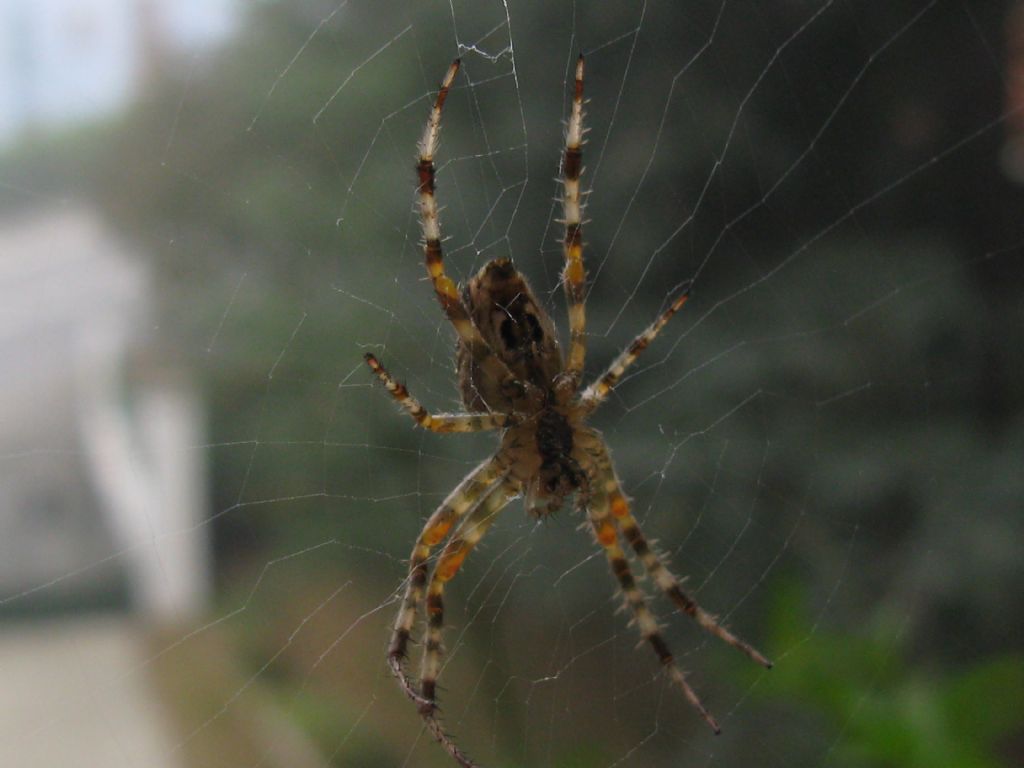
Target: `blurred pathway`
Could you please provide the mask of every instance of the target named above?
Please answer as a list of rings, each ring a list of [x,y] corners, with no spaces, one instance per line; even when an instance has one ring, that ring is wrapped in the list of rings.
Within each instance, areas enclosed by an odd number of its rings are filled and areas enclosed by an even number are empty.
[[[80,617],[67,619],[0,624],[0,766],[7,768],[65,768],[73,766],[180,768],[171,733],[146,670],[142,632],[128,617]]]

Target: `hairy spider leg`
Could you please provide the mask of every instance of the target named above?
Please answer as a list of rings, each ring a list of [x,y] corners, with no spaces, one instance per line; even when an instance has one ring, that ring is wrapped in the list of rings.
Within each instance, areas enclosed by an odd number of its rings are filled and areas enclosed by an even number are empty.
[[[412,681],[405,672],[404,665],[410,635],[416,620],[417,609],[424,596],[427,579],[427,562],[433,549],[444,539],[456,521],[468,512],[484,498],[488,490],[503,478],[507,471],[507,461],[498,453],[480,465],[455,488],[430,517],[419,535],[410,559],[408,581],[389,645],[388,656],[389,665],[407,696],[421,707],[434,705],[421,697]]]
[[[611,569],[619,583],[625,603],[631,611],[642,638],[649,642],[672,681],[679,686],[686,698],[716,733],[720,733],[720,728],[715,720],[705,708],[696,693],[689,684],[684,673],[676,664],[672,653],[665,640],[655,617],[647,606],[643,593],[637,584],[624,552],[619,543],[619,534],[611,513],[610,497],[603,488],[603,483],[598,482],[586,506],[589,519],[598,543],[603,547]]]
[[[422,664],[420,713],[434,737],[459,764],[466,768],[476,768],[476,764],[459,748],[437,719],[436,684],[440,671],[443,652],[442,639],[444,620],[443,592],[445,583],[452,579],[471,550],[479,542],[498,514],[519,492],[517,482],[507,479],[492,488],[478,505],[461,521],[441,553],[430,580],[426,599],[427,625]]]
[[[511,421],[507,414],[493,413],[452,413],[431,414],[408,391],[405,385],[394,379],[372,353],[365,353],[364,358],[371,369],[397,403],[422,427],[435,433],[461,433],[474,432],[504,428]]]
[[[583,372],[586,347],[585,332],[585,298],[584,294],[586,275],[583,260],[582,227],[582,214],[580,180],[582,171],[584,58],[581,53],[577,61],[575,72],[575,85],[570,116],[566,131],[565,147],[562,165],[563,193],[563,215],[565,230],[563,247],[565,262],[563,273],[563,284],[567,300],[570,331],[570,343],[564,372],[577,384]]]
[[[460,66],[460,59],[455,59],[450,66],[441,84],[418,147],[419,153],[417,169],[419,204],[424,243],[425,261],[438,301],[461,339],[467,343],[473,342],[479,335],[461,301],[456,283],[445,273],[438,208],[435,196],[435,168],[433,160],[438,144],[443,106]]]
[[[585,389],[580,398],[583,406],[587,413],[597,407],[619,382],[628,369],[655,338],[676,312],[680,310],[689,298],[689,288],[688,286],[657,319],[632,341],[629,346],[618,355],[602,375]]]
[[[430,579],[426,600],[427,625],[422,664],[420,713],[430,726],[436,719],[436,685],[440,672],[443,653],[442,637],[444,625],[444,606],[443,595],[445,586],[456,574],[467,556],[482,538],[497,516],[520,492],[518,482],[508,478],[503,482],[494,487],[473,511],[461,521],[441,553]],[[451,738],[439,727],[430,727],[433,733],[455,759],[465,766],[472,766],[471,762],[463,762],[453,751]]]
[[[630,506],[622,491],[607,450],[602,448],[599,461],[602,489],[607,494],[611,515],[622,534],[659,588],[680,610],[692,618],[706,631],[745,654],[758,664],[770,669],[773,665],[767,658],[749,644],[737,637],[717,621],[715,617],[703,609],[682,587],[678,579],[670,572],[663,559],[651,546],[642,532],[638,523],[631,513]]]
[[[438,144],[443,106],[460,66],[460,59],[454,59],[442,82],[418,146],[419,153],[417,166],[419,205],[424,244],[425,264],[438,301],[462,343],[466,346],[475,361],[496,381],[504,382],[516,391],[524,390],[523,385],[518,383],[507,366],[494,352],[473,323],[459,294],[458,286],[445,272],[438,208],[435,195],[435,174],[434,157]]]
[[[480,768],[478,764],[471,759],[454,741],[450,735],[444,730],[439,720],[435,716],[424,717],[426,726],[438,742],[458,764],[464,768]]]

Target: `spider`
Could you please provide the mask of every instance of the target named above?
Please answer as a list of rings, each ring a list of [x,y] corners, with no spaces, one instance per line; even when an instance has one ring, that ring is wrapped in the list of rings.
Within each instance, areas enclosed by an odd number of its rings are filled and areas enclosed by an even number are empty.
[[[444,589],[500,512],[513,499],[522,495],[527,510],[540,518],[558,511],[571,496],[585,513],[596,540],[604,552],[641,636],[651,645],[666,673],[716,734],[721,730],[679,668],[634,577],[621,540],[625,540],[656,585],[674,604],[706,630],[769,669],[772,662],[721,625],[688,594],[644,536],[622,490],[607,447],[600,434],[585,422],[689,296],[688,288],[616,358],[601,376],[580,391],[586,347],[580,178],[582,169],[584,57],[576,62],[574,91],[561,168],[565,263],[562,278],[568,306],[570,338],[564,361],[552,321],[537,301],[527,281],[507,258],[491,260],[460,290],[445,271],[435,187],[434,155],[438,143],[443,105],[461,64],[458,59],[449,65],[418,146],[418,201],[423,233],[426,266],[436,297],[457,335],[457,371],[462,400],[468,412],[431,414],[368,352],[366,362],[391,395],[419,426],[437,433],[500,431],[500,444],[495,454],[470,472],[428,519],[412,551],[407,582],[387,653],[388,662],[403,691],[414,702],[432,734],[460,765],[469,768],[476,765],[455,743],[438,720],[437,683],[443,651]],[[419,687],[404,667],[419,606],[425,601],[427,622]],[[448,537],[431,573],[427,573],[431,553]]]

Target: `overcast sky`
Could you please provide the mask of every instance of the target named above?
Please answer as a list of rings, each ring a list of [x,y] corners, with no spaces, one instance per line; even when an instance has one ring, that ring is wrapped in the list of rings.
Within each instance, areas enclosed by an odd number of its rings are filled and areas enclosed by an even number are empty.
[[[156,36],[162,45],[185,50],[197,50],[215,44],[230,34],[235,21],[235,0],[0,0],[0,144],[8,143],[24,131],[102,116],[123,106],[132,96],[144,63],[147,38]]]

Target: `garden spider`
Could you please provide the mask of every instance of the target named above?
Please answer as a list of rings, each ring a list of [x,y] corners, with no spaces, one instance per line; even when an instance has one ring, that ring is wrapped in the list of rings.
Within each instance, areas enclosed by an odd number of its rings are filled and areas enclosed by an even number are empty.
[[[438,143],[442,108],[461,63],[456,58],[447,71],[419,144],[418,189],[426,265],[438,301],[457,334],[457,368],[461,395],[468,413],[431,414],[369,353],[364,358],[391,395],[422,428],[442,433],[500,430],[501,440],[497,452],[471,472],[429,517],[412,552],[406,588],[388,649],[388,662],[406,695],[415,702],[430,731],[458,763],[467,768],[475,765],[438,722],[436,690],[441,661],[445,586],[503,508],[515,497],[524,495],[527,510],[540,517],[556,512],[571,495],[586,515],[643,638],[649,642],[671,679],[716,733],[721,731],[679,669],[635,580],[620,541],[623,537],[660,590],[703,628],[767,668],[772,664],[759,652],[723,627],[688,595],[644,537],[618,482],[609,451],[600,435],[584,423],[689,296],[686,290],[642,333],[634,339],[599,378],[579,392],[585,357],[584,267],[582,258],[580,180],[582,155],[584,58],[581,54],[575,68],[575,85],[562,165],[565,264],[562,277],[568,305],[570,336],[567,358],[563,361],[553,324],[532,293],[528,283],[508,259],[495,259],[484,266],[460,293],[444,267],[435,190],[434,154]],[[425,596],[427,624],[419,689],[404,669],[407,650],[418,609]],[[428,558],[453,529],[428,579]]]

